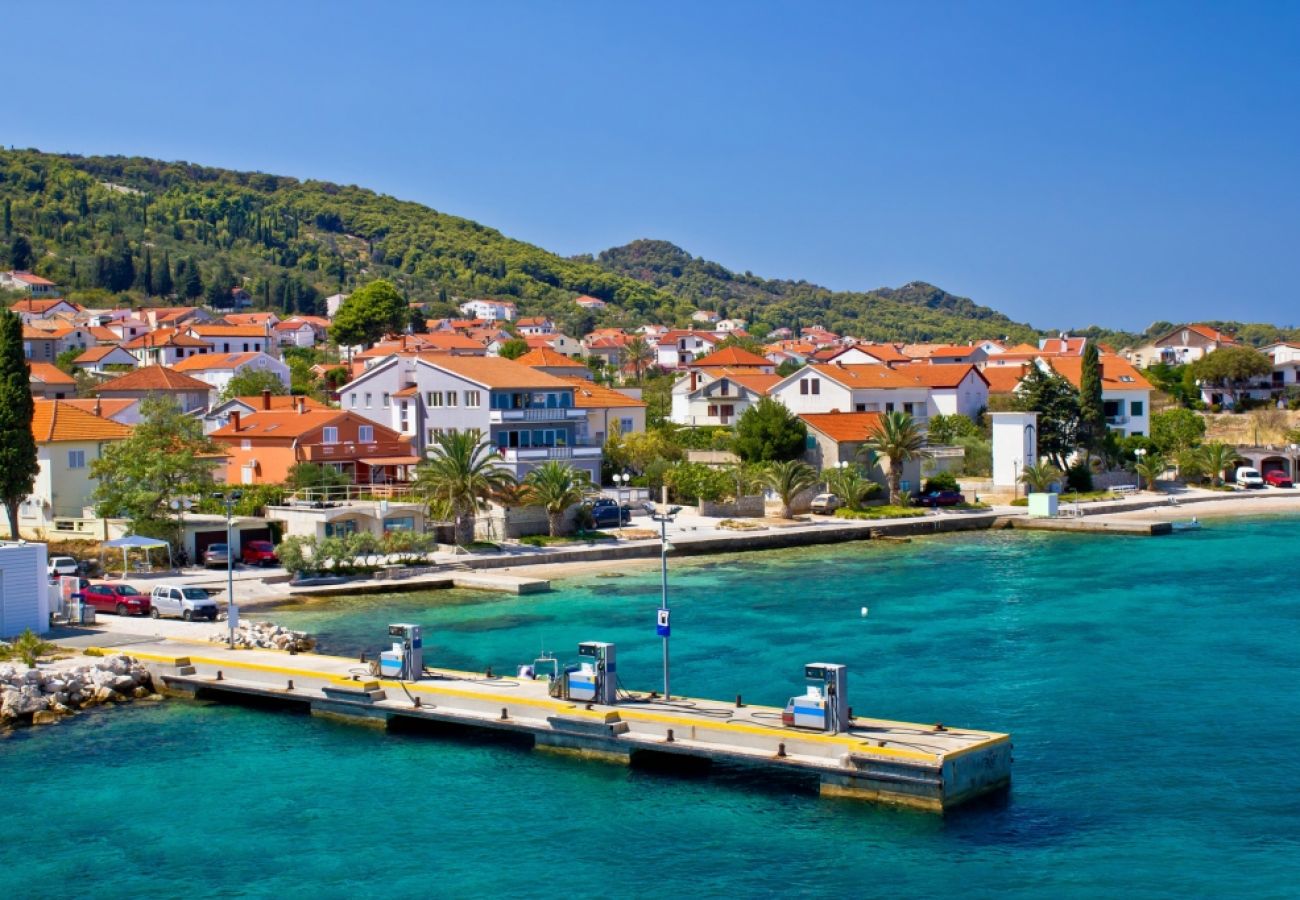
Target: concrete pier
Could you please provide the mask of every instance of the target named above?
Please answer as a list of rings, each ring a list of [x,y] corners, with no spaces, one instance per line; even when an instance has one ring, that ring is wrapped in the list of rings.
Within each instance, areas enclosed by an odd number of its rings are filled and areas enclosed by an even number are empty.
[[[1012,744],[1009,734],[855,717],[848,733],[832,734],[782,726],[780,709],[685,698],[667,702],[642,693],[611,707],[551,698],[547,682],[432,669],[418,683],[375,679],[359,661],[329,656],[190,646],[164,640],[118,647],[146,663],[169,689],[185,695],[213,699],[249,697],[301,705],[315,715],[355,724],[380,727],[420,722],[515,734],[539,749],[608,762],[634,764],[642,757],[693,762],[720,762],[802,775],[819,782],[822,794],[942,811],[1009,786]]]
[[[1170,521],[1125,519],[1100,515],[1072,518],[1040,518],[1020,517],[1006,520],[1008,525],[1017,529],[1085,533],[1096,533],[1142,535],[1161,535],[1173,533],[1173,525]]]

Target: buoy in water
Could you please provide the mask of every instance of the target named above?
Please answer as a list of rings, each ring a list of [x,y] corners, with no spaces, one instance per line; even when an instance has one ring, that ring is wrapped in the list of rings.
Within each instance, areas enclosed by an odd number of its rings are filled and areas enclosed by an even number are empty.
[[[867,617],[869,611],[867,606],[862,606],[859,614],[863,617]]]

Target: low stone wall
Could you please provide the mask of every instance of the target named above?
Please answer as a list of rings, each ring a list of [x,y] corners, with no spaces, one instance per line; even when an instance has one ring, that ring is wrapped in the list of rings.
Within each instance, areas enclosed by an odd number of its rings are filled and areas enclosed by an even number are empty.
[[[698,510],[698,514],[705,517],[724,518],[749,517],[758,518],[765,516],[765,499],[762,494],[758,494],[721,502],[701,501]]]

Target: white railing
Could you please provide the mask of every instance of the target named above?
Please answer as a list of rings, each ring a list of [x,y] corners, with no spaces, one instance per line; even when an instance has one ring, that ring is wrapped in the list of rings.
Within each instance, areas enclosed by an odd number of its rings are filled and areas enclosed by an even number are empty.
[[[505,461],[510,463],[578,459],[599,459],[603,449],[599,447],[543,447],[541,448],[506,448],[497,450]]]
[[[490,410],[490,422],[496,423],[520,421],[529,422],[554,421],[580,417],[586,415],[580,409],[566,407],[532,407],[517,409],[496,409]]]

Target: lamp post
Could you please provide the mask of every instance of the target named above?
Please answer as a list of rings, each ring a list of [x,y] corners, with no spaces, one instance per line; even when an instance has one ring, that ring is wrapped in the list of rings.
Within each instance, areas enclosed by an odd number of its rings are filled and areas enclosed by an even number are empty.
[[[620,506],[623,502],[623,490],[629,486],[631,476],[625,472],[621,474],[617,473],[612,476],[615,486],[617,496]]]
[[[242,491],[232,491],[227,494],[219,492],[212,494],[213,498],[223,503],[226,511],[227,537],[227,563],[228,635],[229,647],[233,650],[235,642],[235,630],[238,619],[238,612],[233,589],[233,564],[232,521],[234,505],[242,498]]]
[[[666,527],[680,509],[677,505],[663,510],[657,509],[650,517],[661,525],[661,583],[662,587],[661,598],[657,621],[657,630],[662,639],[663,677],[663,693],[665,701],[671,699],[670,688],[670,654],[669,649],[670,627],[668,600],[667,554],[673,547],[667,538]]]

